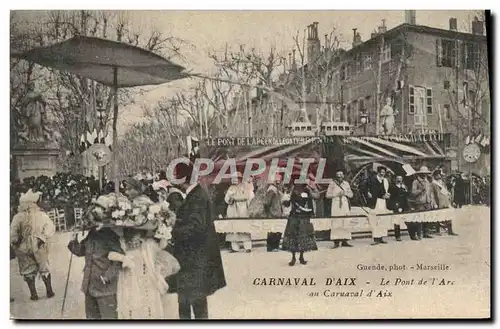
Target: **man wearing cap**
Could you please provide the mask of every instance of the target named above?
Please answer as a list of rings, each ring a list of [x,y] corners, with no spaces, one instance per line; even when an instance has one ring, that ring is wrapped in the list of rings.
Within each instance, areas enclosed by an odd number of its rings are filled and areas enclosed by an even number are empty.
[[[123,253],[120,245],[119,238],[113,230],[109,228],[98,229],[95,225],[105,219],[105,211],[110,205],[112,201],[109,196],[104,195],[98,198],[86,214],[85,219],[94,227],[90,229],[87,235],[79,242],[78,233],[74,233],[72,238],[68,245],[68,249],[77,257],[84,257],[85,261],[81,291],[85,294],[85,310],[87,319],[117,319],[117,287],[119,272],[121,268],[121,262],[112,261],[108,258],[109,252],[114,252]]]
[[[331,199],[331,217],[339,217],[348,216],[350,211],[350,203],[349,199],[353,198],[353,193],[348,182],[344,180],[344,170],[340,169],[336,171],[336,179],[329,184],[326,194],[326,198]],[[352,237],[347,225],[347,219],[343,218],[333,218],[330,239],[334,241],[334,248],[343,247],[353,247],[348,242]]]
[[[39,273],[46,287],[47,298],[52,298],[54,294],[51,283],[51,275],[49,265],[49,241],[55,232],[55,227],[48,215],[39,208],[38,204],[41,194],[40,192],[34,192],[30,189],[27,193],[21,195],[19,202],[18,212],[13,218],[10,231],[11,243],[18,261],[20,273],[24,278],[30,291],[31,296],[30,300],[38,300],[38,295],[36,289],[36,278]]]
[[[430,210],[435,208],[435,202],[433,197],[431,184],[427,178],[431,173],[426,166],[422,166],[419,171],[415,172],[414,174],[416,178],[413,182],[410,196],[409,201],[410,207],[418,211],[425,211]],[[429,223],[423,223],[419,222],[421,223],[416,223],[417,237],[418,239],[425,238],[433,238],[429,233]]]
[[[185,191],[186,195],[185,201],[177,211],[177,219],[172,232],[173,256],[178,260],[181,267],[180,271],[169,278],[170,292],[178,293],[179,313],[180,319],[191,319],[191,309],[196,319],[208,319],[208,306],[207,297],[226,286],[226,283],[218,239],[214,224],[214,211],[207,192],[196,182],[191,182],[193,168],[192,164],[179,163],[176,167],[175,173],[176,179],[184,180],[180,185],[181,189]]]
[[[451,195],[446,186],[442,178],[443,176],[442,172],[439,168],[438,170],[434,171],[433,176],[432,187],[432,191],[437,208],[441,209],[450,208],[452,207],[451,200]],[[449,235],[456,236],[457,234],[453,232],[452,225],[452,220],[450,219],[445,222]],[[440,225],[441,224],[437,223],[437,229],[439,234]]]

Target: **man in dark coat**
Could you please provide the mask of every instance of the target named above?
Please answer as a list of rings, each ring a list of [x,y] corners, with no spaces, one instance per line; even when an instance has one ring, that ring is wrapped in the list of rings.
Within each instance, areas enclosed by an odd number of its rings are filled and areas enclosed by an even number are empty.
[[[197,183],[190,184],[193,167],[182,163],[177,165],[175,174],[177,179],[186,178],[184,183],[179,186],[185,191],[186,195],[184,202],[177,211],[177,220],[172,232],[173,255],[180,262],[181,270],[169,279],[170,291],[178,293],[179,313],[180,319],[191,319],[191,307],[196,319],[208,319],[208,308],[207,297],[226,285],[218,238],[215,230],[213,208],[207,192]]]
[[[104,228],[100,230],[93,228],[83,240],[79,242],[76,233],[73,238],[69,243],[68,248],[73,254],[79,257],[85,257],[85,263],[83,272],[82,291],[85,295],[85,307],[87,319],[117,319],[117,285],[119,272],[121,268],[121,263],[112,261],[107,258],[110,251],[122,253],[118,236],[110,228]]]
[[[367,182],[366,189],[367,205],[372,209],[374,213],[383,213],[387,211],[387,205],[386,203],[390,196],[389,191],[389,183],[385,176],[387,170],[385,167],[379,166],[377,169],[377,175],[369,177]],[[384,244],[388,242],[383,240],[383,236],[387,236],[387,231],[383,228],[376,224],[374,215],[368,217],[374,221],[370,224],[372,227],[372,233],[374,241],[373,245]]]
[[[389,190],[390,197],[388,203],[388,209],[393,211],[395,213],[400,213],[407,212],[409,208],[408,200],[409,192],[406,186],[403,182],[403,178],[401,175],[397,175],[394,183],[390,185]],[[411,239],[416,241],[416,231],[414,223],[406,222],[407,229]],[[394,229],[396,241],[401,241],[400,223],[395,221],[394,225]]]

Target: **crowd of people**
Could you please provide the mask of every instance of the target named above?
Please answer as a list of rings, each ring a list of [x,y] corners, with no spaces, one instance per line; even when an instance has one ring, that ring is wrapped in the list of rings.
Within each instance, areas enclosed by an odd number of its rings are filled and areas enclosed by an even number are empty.
[[[171,195],[165,193],[168,185],[161,181],[154,185],[161,205],[167,205],[175,216],[175,222],[170,232],[161,233],[158,226],[152,226],[147,223],[136,226],[124,226],[117,221],[114,214],[120,215],[119,209],[130,203],[139,213],[144,206],[151,211],[157,204],[146,195],[147,187],[140,181],[131,177],[124,181],[124,192],[127,202],[122,202],[124,195],[112,197],[113,193],[101,195],[92,202],[85,216],[85,233],[74,233],[68,245],[69,251],[77,257],[83,257],[85,261],[81,289],[85,297],[85,310],[87,319],[166,319],[170,318],[191,319],[191,311],[197,319],[208,319],[208,306],[207,297],[226,285],[223,266],[212,215],[211,202],[205,190],[198,184],[190,184],[192,167],[181,163],[177,168],[177,178],[187,178],[187,183],[177,186],[176,193],[182,193],[180,203],[167,202]],[[51,299],[55,294],[52,288],[50,267],[48,261],[49,245],[55,231],[54,224],[40,207],[41,193],[30,189],[20,196],[18,212],[11,223],[11,249],[18,261],[20,273],[28,284],[31,300],[38,300],[36,278],[40,275],[46,286],[47,297]],[[178,294],[178,306],[173,305],[168,296]],[[179,313],[174,316],[170,315],[175,307]],[[116,224],[109,226],[102,225],[111,221]]]
[[[230,183],[212,186],[207,190],[197,183],[190,185],[193,166],[179,164],[176,171],[177,178],[187,177],[186,183],[179,185],[170,184],[165,174],[130,177],[121,182],[120,191],[134,202],[139,198],[150,203],[166,202],[178,219],[174,224],[170,243],[161,242],[147,232],[132,228],[118,229],[92,226],[87,228],[84,238],[75,233],[68,247],[74,255],[85,258],[82,288],[84,294],[87,319],[114,318],[129,319],[166,317],[165,308],[173,308],[165,298],[167,292],[178,293],[178,317],[189,320],[192,309],[196,318],[208,318],[207,297],[226,285],[220,252],[219,238],[215,230],[214,220],[225,218],[288,218],[284,232],[267,232],[267,251],[284,250],[291,253],[290,267],[300,263],[306,265],[305,253],[318,249],[313,225],[311,221],[313,217],[331,217],[330,236],[334,248],[353,247],[352,236],[348,223],[354,191],[345,176],[345,169],[337,168],[334,179],[326,186],[316,184],[313,174],[309,175],[306,184],[294,184],[295,176],[289,184],[283,184],[283,175],[278,173],[271,182],[267,177],[252,177],[245,181],[240,173],[235,173]],[[115,189],[111,182],[103,182],[104,189],[99,191],[99,182],[94,179],[76,175],[59,174],[51,178],[27,179],[11,187],[18,197],[17,210],[11,224],[11,253],[18,259],[20,272],[27,284],[33,301],[38,299],[35,282],[38,275],[43,279],[49,299],[55,294],[52,288],[47,246],[55,231],[54,225],[44,211],[45,207],[75,205],[87,207],[86,215],[95,218],[110,216],[107,212],[109,204],[100,200]],[[373,245],[385,244],[389,229],[376,223],[376,215],[461,207],[465,198],[456,194],[457,187],[462,185],[455,179],[445,183],[443,170],[439,168],[433,171],[424,166],[410,175],[395,174],[380,165],[372,174],[368,173],[358,190],[363,200],[361,207],[365,211],[372,231]],[[456,236],[450,218],[440,222],[405,222],[411,240],[429,239],[445,230],[448,235]],[[242,246],[246,253],[252,252],[252,237],[250,232],[229,232],[224,236],[232,252],[238,252]],[[402,241],[401,222],[393,221],[395,240]]]

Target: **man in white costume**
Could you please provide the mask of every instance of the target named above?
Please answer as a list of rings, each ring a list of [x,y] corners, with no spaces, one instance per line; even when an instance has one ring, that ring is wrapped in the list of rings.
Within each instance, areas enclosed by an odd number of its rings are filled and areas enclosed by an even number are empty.
[[[336,170],[336,179],[329,184],[326,194],[326,198],[331,199],[331,216],[337,217],[344,216],[348,216],[350,211],[350,200],[354,195],[348,182],[344,180],[344,170]],[[343,247],[353,247],[347,242],[352,239],[350,230],[348,228],[348,218],[333,218],[331,224],[331,232],[330,239],[334,241],[334,248]]]
[[[228,205],[227,210],[227,218],[248,218],[248,207],[254,196],[253,189],[251,192],[249,182],[243,182],[241,173],[237,172],[231,179],[238,179],[229,188],[226,193],[225,197],[225,201]],[[244,248],[247,253],[250,253],[252,248],[251,234],[248,232],[235,232],[226,234],[226,241],[231,242],[231,247],[233,252],[238,252],[240,248],[240,243],[242,243]]]

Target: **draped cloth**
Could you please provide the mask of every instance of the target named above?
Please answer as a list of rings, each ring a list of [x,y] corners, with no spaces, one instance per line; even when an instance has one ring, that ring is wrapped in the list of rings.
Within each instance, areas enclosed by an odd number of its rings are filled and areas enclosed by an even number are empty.
[[[164,278],[177,272],[180,267],[176,259],[166,251],[160,249],[156,242],[151,239],[147,239],[137,249],[128,249],[122,240],[122,247],[125,251],[125,255],[133,262],[133,268],[124,268],[120,271],[117,292],[118,319],[165,319],[170,318],[176,313],[171,311],[177,309],[177,305],[172,302],[172,298],[167,294],[168,286]]]

